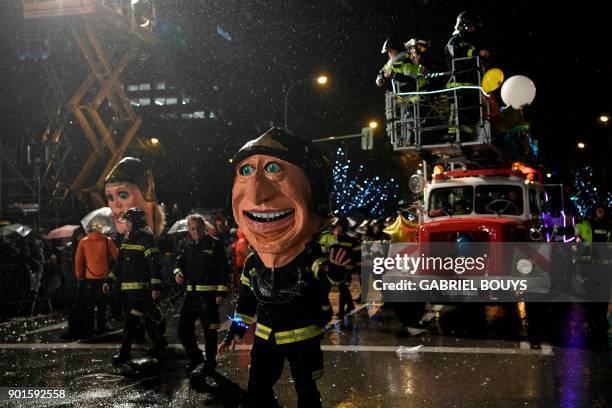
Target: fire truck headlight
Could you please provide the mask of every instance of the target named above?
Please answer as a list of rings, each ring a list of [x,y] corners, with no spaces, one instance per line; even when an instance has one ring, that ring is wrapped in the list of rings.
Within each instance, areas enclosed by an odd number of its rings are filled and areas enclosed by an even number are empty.
[[[531,228],[529,231],[529,237],[532,241],[537,242],[541,241],[542,237],[542,234],[540,229],[536,228]]]
[[[530,274],[533,268],[533,265],[531,261],[527,259],[521,259],[516,263],[516,268],[521,275],[526,275]]]

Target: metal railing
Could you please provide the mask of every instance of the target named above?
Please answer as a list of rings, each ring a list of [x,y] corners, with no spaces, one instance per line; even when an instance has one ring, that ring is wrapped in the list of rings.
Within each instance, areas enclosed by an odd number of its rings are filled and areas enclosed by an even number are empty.
[[[452,71],[448,73],[449,79],[445,88],[432,90],[418,89],[418,84],[416,91],[406,92],[401,91],[402,84],[392,80],[392,91],[386,92],[385,109],[387,124],[386,131],[395,150],[420,152],[424,150],[433,153],[444,154],[450,156],[459,156],[463,154],[462,146],[491,145],[491,134],[489,120],[490,110],[486,93],[481,89],[481,65],[478,57],[453,59]],[[473,75],[475,83],[457,82],[457,76]],[[458,71],[455,64],[459,62],[473,63],[471,68]],[[431,77],[441,75],[432,73]]]

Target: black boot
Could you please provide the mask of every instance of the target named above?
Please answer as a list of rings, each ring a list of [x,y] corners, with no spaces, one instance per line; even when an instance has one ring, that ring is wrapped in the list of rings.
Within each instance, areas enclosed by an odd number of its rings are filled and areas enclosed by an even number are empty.
[[[201,380],[205,378],[206,374],[205,373],[205,363],[203,362],[199,364],[190,372],[189,377],[189,382],[192,387],[196,388],[201,384]]]
[[[208,376],[214,374],[217,364],[216,359],[212,358],[214,359],[207,359],[204,364],[204,374]]]

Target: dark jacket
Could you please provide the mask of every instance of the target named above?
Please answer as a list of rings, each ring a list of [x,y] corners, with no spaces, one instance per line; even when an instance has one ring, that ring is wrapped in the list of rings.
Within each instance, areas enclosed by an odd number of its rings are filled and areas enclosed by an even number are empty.
[[[237,333],[241,338],[250,324],[257,322],[255,333],[255,342],[272,342],[280,346],[319,337],[323,333],[325,324],[331,319],[332,312],[328,297],[329,291],[328,275],[343,274],[323,254],[317,241],[313,241],[306,246],[303,252],[286,266],[272,269],[266,267],[255,251],[247,258],[241,278],[238,301],[232,325],[226,337],[226,342],[230,341]]]
[[[144,229],[140,229],[128,234],[121,245],[116,266],[106,279],[106,283],[114,283],[117,279],[121,279],[121,291],[127,291],[148,289],[161,290],[160,259],[159,250],[156,242],[151,232]]]
[[[222,242],[218,239],[206,234],[200,242],[196,243],[193,241],[188,242],[183,248],[177,259],[176,266],[173,274],[182,273],[186,283],[188,292],[196,292],[208,295],[225,296],[227,293],[229,282],[229,269]]]
[[[470,57],[478,57],[481,50],[486,49],[478,41],[474,33],[459,33],[453,35],[449,40],[445,49],[449,71],[452,67],[452,60],[455,59]],[[478,85],[478,69],[475,59],[455,61],[455,81],[456,85]],[[481,59],[481,71],[483,68],[483,62]]]

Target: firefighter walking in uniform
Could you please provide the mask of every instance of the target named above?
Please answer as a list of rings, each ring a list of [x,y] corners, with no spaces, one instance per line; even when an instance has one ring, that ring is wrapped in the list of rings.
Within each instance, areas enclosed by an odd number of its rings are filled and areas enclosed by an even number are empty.
[[[288,360],[298,396],[298,407],[321,407],[321,397],[315,381],[323,374],[323,356],[320,343],[325,324],[331,319],[331,308],[328,297],[328,275],[343,274],[341,267],[349,263],[344,250],[334,250],[329,258],[324,256],[318,243],[317,234],[326,223],[329,210],[331,173],[329,163],[308,140],[293,135],[282,129],[273,128],[240,149],[235,158],[236,170],[232,192],[233,215],[255,251],[247,258],[241,277],[238,300],[232,324],[219,350],[220,355],[234,348],[237,338],[243,336],[249,325],[256,324],[249,374],[248,393],[252,404],[257,407],[276,407],[277,403],[273,387],[282,374],[284,359]]]
[[[119,354],[113,357],[113,364],[124,364],[131,360],[131,348],[139,330],[139,322],[143,320],[145,329],[153,345],[149,352],[151,356],[158,357],[168,344],[164,336],[165,326],[164,316],[160,308],[155,302],[159,297],[161,286],[159,251],[152,233],[147,224],[145,210],[133,207],[127,210],[121,217],[121,221],[125,222],[128,233],[120,248],[117,264],[113,272],[109,274],[103,287],[103,292],[108,293],[117,279],[121,280],[121,291],[124,296],[128,311],[124,324],[124,335]]]
[[[201,215],[195,214],[187,217],[188,231],[191,239],[189,243],[183,247],[182,253],[177,257],[177,266],[174,272],[176,283],[181,284],[186,283],[186,294],[179,318],[178,334],[181,342],[191,362],[190,367],[193,376],[203,373],[212,373],[216,366],[217,342],[217,330],[220,325],[218,308],[227,293],[229,282],[229,269],[222,242],[218,239],[207,234],[205,220]],[[202,355],[202,350],[199,349],[195,332],[195,321],[199,319],[204,329],[206,361]]]
[[[351,262],[345,266],[344,274],[341,280],[337,281],[329,279],[331,285],[338,288],[339,294],[339,303],[338,316],[341,320],[345,315],[355,309],[351,293],[349,288],[352,280],[352,276],[354,272],[359,272],[358,268],[361,264],[361,245],[358,239],[347,235],[350,226],[348,219],[341,217],[336,220],[331,229],[327,229],[320,237],[319,242],[324,253],[329,255],[332,249],[344,248]]]

